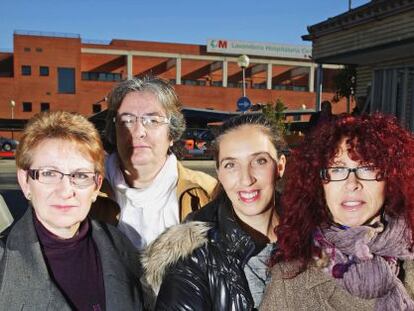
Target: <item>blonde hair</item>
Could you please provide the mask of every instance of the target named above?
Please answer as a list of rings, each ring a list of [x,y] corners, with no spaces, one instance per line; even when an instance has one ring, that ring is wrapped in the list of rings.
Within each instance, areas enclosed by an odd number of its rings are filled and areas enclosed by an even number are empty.
[[[98,132],[92,123],[88,121],[85,117],[79,114],[72,113],[61,111],[56,112],[50,112],[40,113],[34,116],[28,123],[25,128],[16,152],[16,166],[21,169],[26,170],[31,167],[33,159],[33,151],[40,143],[47,139],[59,139],[75,143],[80,152],[86,155],[94,163],[95,171],[103,176],[104,174],[104,151],[100,137]]]

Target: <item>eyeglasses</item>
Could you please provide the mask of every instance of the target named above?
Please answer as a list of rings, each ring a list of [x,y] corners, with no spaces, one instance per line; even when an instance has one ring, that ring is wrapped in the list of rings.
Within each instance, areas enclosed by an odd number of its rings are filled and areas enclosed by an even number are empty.
[[[129,128],[133,128],[138,121],[139,120],[144,127],[148,129],[152,129],[165,124],[169,124],[170,123],[170,119],[166,117],[162,116],[154,115],[147,115],[137,116],[130,114],[124,114],[113,118],[113,122],[121,125],[124,127]]]
[[[366,180],[370,181],[382,179],[383,176],[376,167],[372,166],[363,166],[354,168],[342,167],[330,167],[323,169],[321,169],[320,174],[321,179],[327,181],[339,181],[346,180],[349,176],[351,172],[355,173],[357,179],[362,180]]]
[[[44,184],[57,184],[61,182],[64,176],[68,176],[70,181],[72,185],[79,187],[86,187],[91,185],[97,182],[97,173],[93,172],[88,172],[78,171],[66,174],[54,169],[29,169],[28,174],[32,179]]]

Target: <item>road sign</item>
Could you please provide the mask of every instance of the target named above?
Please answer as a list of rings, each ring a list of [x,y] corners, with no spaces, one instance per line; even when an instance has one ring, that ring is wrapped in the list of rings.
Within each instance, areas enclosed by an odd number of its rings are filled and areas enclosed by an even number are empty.
[[[251,102],[248,97],[244,96],[242,97],[240,97],[237,101],[237,106],[238,110],[244,112],[248,110],[251,106]]]

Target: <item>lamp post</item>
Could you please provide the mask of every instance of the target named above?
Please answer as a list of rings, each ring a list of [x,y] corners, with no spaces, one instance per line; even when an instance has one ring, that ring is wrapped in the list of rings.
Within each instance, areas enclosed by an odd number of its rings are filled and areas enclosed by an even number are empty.
[[[14,117],[14,108],[16,105],[15,101],[14,100],[10,100],[11,114],[11,118],[13,121]],[[12,123],[12,129],[11,131],[12,139],[14,139],[14,135],[13,126],[14,126]]]
[[[245,76],[245,70],[249,65],[249,57],[246,55],[241,55],[240,57],[239,55],[237,62],[238,66],[242,68],[242,81],[243,97],[246,97],[246,93]]]
[[[11,118],[13,121],[14,117],[14,108],[16,104],[14,100],[12,100],[10,101],[11,113]]]

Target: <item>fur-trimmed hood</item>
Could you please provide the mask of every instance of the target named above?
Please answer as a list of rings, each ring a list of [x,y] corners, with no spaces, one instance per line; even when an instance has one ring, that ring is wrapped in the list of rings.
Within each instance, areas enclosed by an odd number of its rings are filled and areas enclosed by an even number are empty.
[[[198,221],[191,221],[191,222],[180,224],[169,228],[148,246],[143,253],[141,258],[144,271],[144,280],[141,280],[146,291],[150,289],[156,294],[158,293],[165,273],[169,266],[174,264],[179,260],[192,254],[194,250],[206,244],[208,240],[207,232],[210,230],[212,224]]]

